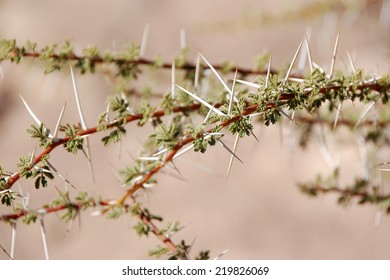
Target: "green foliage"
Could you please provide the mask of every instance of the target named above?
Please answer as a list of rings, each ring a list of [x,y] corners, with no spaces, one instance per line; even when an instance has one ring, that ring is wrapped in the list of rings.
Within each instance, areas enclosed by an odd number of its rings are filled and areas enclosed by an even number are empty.
[[[31,212],[27,212],[29,213],[26,213],[22,219],[22,222],[28,225],[32,223],[35,223],[38,217],[37,213]]]
[[[83,149],[83,146],[84,140],[80,135],[76,135],[81,131],[81,124],[73,125],[66,124],[65,126],[60,126],[60,131],[64,132],[65,136],[70,139],[64,143],[64,146],[65,150],[74,154],[77,154],[78,151]]]
[[[156,249],[152,249],[148,251],[148,255],[151,256],[158,258],[160,258],[160,257],[168,254],[169,253],[169,249],[165,247],[163,247],[159,245],[158,245]]]
[[[180,140],[178,139],[179,133],[180,132],[178,126],[175,124],[168,126],[164,124],[159,124],[161,125],[157,126],[155,132],[150,137],[154,138],[158,147],[161,146],[165,148],[172,149],[178,144]]]
[[[390,87],[390,75],[368,77],[360,69],[351,74],[340,72],[333,73],[332,77],[318,67],[299,79],[286,79],[285,72],[257,78],[258,91],[237,84],[234,95],[238,101],[231,102],[225,86],[218,84],[204,73],[204,66],[200,65],[198,82],[203,86],[190,90],[205,101],[200,102],[182,90],[166,93],[158,102],[154,102],[162,93],[155,94],[153,88],[148,86],[143,92],[133,88],[132,80],[137,78],[142,71],[141,66],[146,64],[154,70],[170,68],[159,55],[153,62],[139,57],[140,47],[134,43],[117,52],[106,51],[102,53],[95,45],[82,49],[82,55],[76,55],[72,43],[67,41],[60,45],[52,44],[39,48],[36,43],[29,41],[23,45],[18,45],[15,40],[0,40],[0,61],[8,60],[17,64],[28,56],[43,61],[46,66],[45,73],[61,70],[70,62],[81,73],[95,73],[101,69],[115,84],[116,92],[122,92],[109,98],[107,111],[99,116],[95,132],[105,131],[102,141],[104,146],[121,141],[126,134],[126,124],[136,120],[141,127],[150,122],[154,130],[146,140],[141,154],[146,160],[136,160],[135,164],[121,169],[122,182],[128,189],[122,199],[97,201],[86,192],[79,192],[72,201],[68,192],[59,192],[59,196],[50,205],[46,205],[37,211],[23,210],[14,206],[20,197],[11,187],[15,180],[0,167],[0,197],[2,204],[15,207],[14,211],[28,224],[35,222],[39,213],[63,211],[60,217],[65,222],[75,219],[81,210],[97,207],[109,219],[115,219],[127,213],[139,222],[133,227],[138,236],[163,235],[170,241],[170,236],[179,230],[179,222],[168,223],[166,227],[156,232],[155,222],[162,222],[162,216],[153,214],[139,203],[135,194],[137,190],[146,187],[145,181],[156,182],[151,177],[169,163],[166,154],[154,155],[158,151],[165,149],[172,151],[170,155],[180,151],[191,139],[194,151],[205,152],[225,135],[230,134],[245,137],[253,134],[254,123],[251,113],[260,113],[262,122],[268,126],[289,117],[292,123],[292,111],[300,123],[299,145],[305,147],[316,132],[315,127],[321,125],[336,128],[335,116],[339,104],[346,101],[365,104],[372,102],[380,112],[375,120],[366,121],[363,117],[349,112],[340,118],[340,124],[348,126],[355,134],[357,119],[365,125],[359,134],[365,142],[381,146],[390,145],[390,137],[386,129],[390,121],[390,112],[385,106],[389,99]],[[51,150],[61,143],[65,150],[74,154],[83,149],[85,133],[80,124],[67,124],[59,127],[65,137],[52,139],[45,124],[29,126],[27,134],[39,141],[39,146],[45,148],[44,154],[37,158],[33,156],[21,157],[17,165],[20,177],[34,180],[35,188],[47,187],[49,181],[54,177],[47,161]],[[341,187],[338,181],[339,172],[337,168],[328,178],[319,177],[312,182],[298,184],[302,192],[314,197],[326,193],[338,194],[338,203],[345,206],[355,199],[360,204],[373,204],[390,214],[390,195],[383,193],[373,180],[358,178],[349,185]],[[175,75],[181,84],[194,82],[196,68],[188,61],[188,49],[184,48],[175,59],[177,72],[182,71],[182,75]],[[176,251],[169,247],[161,246],[149,251],[150,256],[161,257],[165,255],[171,259],[188,259],[190,247],[183,239],[176,247]],[[256,58],[255,71],[265,71],[270,57],[268,53]],[[216,67],[221,74],[232,73],[237,67],[231,63],[225,62]],[[194,259],[210,259],[210,251],[200,251]],[[255,72],[238,68],[240,78]],[[125,203],[131,194],[134,201],[131,205]],[[211,106],[219,111],[210,111]],[[201,122],[207,114],[208,119]],[[202,87],[206,85],[207,93]]]
[[[141,221],[138,221],[136,225],[133,228],[139,237],[146,236],[147,238],[150,232],[150,227],[148,225]]]
[[[1,203],[4,205],[9,206],[13,205],[12,204],[12,201],[14,201],[18,195],[18,193],[11,190],[2,190],[0,194]]]
[[[33,124],[25,131],[30,134],[32,138],[36,138],[39,140],[40,144],[40,146],[46,148],[52,145],[53,143],[53,139],[49,138],[49,134],[50,134],[47,128],[42,124],[38,127]]]
[[[156,108],[151,106],[147,103],[146,102],[142,102],[140,106],[138,107],[136,111],[140,114],[142,114],[142,118],[139,120],[138,125],[141,126],[145,125],[152,117],[156,109]]]

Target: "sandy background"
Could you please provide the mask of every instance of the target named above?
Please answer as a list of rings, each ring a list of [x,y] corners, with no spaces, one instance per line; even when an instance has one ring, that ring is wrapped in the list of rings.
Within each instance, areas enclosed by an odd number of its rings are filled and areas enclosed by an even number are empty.
[[[187,181],[180,181],[164,174],[158,175],[159,185],[150,193],[145,205],[154,213],[162,215],[166,222],[177,220],[189,225],[173,238],[178,243],[182,238],[190,242],[195,239],[191,255],[203,249],[210,249],[213,257],[228,248],[225,259],[388,259],[390,250],[388,239],[390,228],[389,217],[383,216],[379,225],[374,223],[379,214],[376,208],[352,205],[345,209],[335,204],[336,197],[331,195],[314,199],[301,195],[295,183],[309,180],[320,171],[326,174],[331,171],[321,154],[316,141],[306,150],[295,149],[291,152],[280,136],[280,126],[266,127],[260,125],[254,130],[261,143],[250,137],[241,141],[237,151],[245,165],[235,162],[229,180],[224,179],[229,156],[224,149],[218,146],[209,150],[206,155],[189,153],[176,163]],[[118,49],[132,41],[140,42],[145,25],[150,24],[149,42],[146,51],[146,57],[153,58],[160,53],[167,62],[180,51],[179,32],[185,28],[190,59],[195,59],[197,51],[201,51],[210,61],[218,63],[228,59],[248,67],[253,66],[253,57],[266,49],[272,52],[274,66],[280,66],[290,61],[305,31],[311,32],[312,54],[316,62],[329,69],[334,41],[339,28],[341,32],[339,57],[335,67],[345,69],[347,48],[355,57],[356,66],[372,73],[389,71],[389,27],[380,18],[381,1],[366,7],[356,4],[364,1],[341,1],[348,4],[355,3],[354,8],[347,10],[341,8],[329,13],[315,13],[315,4],[309,14],[290,21],[276,20],[272,25],[260,20],[266,15],[272,15],[276,18],[298,10],[314,1],[197,1],[74,1],[10,1],[2,0],[0,4],[0,36],[23,42],[29,39],[38,42],[38,46],[67,39],[73,40],[76,52],[91,44],[95,44],[101,49]],[[22,94],[34,111],[47,126],[53,127],[63,104],[68,102],[64,122],[74,123],[78,121],[69,73],[55,73],[45,77],[41,63],[25,63],[17,66],[6,63],[1,64],[4,78],[0,83],[0,163],[8,170],[14,171],[18,157],[30,153],[36,144],[24,132],[32,121],[17,95]],[[56,215],[47,215],[45,219],[51,259],[146,259],[148,250],[160,244],[154,237],[139,239],[131,228],[136,221],[130,218],[108,221],[101,217],[91,217],[88,212],[81,215],[81,224],[74,222],[69,231]],[[116,145],[104,150],[98,136],[91,138],[96,178],[96,184],[91,181],[87,162],[82,155],[72,156],[58,149],[52,155],[51,161],[81,191],[86,190],[95,195],[114,199],[120,197],[123,191],[114,172],[132,162],[131,155],[136,155],[142,141],[151,130],[149,126],[140,132],[134,124],[128,124],[128,134],[123,143],[122,157],[119,161]],[[88,126],[94,126],[98,115],[105,110],[105,101],[112,92],[112,85],[103,76],[99,75],[76,76]],[[346,138],[338,143],[330,141],[332,151],[340,157],[342,165],[341,182],[349,182],[363,170],[356,141],[346,133]],[[38,224],[28,226],[17,223],[16,259],[43,259],[44,255]],[[36,191],[30,182],[20,180],[24,193],[30,192],[30,208],[39,207],[57,196],[54,185],[63,190],[63,182],[57,179],[47,189]],[[170,90],[170,80],[158,71],[153,82],[147,83],[165,91]],[[11,228],[0,223],[0,244],[9,250],[11,239]],[[214,171],[215,175],[196,169],[193,162]],[[378,160],[389,160],[386,154],[380,154]],[[4,253],[0,251],[0,259],[8,259]],[[10,211],[0,207],[1,214]]]

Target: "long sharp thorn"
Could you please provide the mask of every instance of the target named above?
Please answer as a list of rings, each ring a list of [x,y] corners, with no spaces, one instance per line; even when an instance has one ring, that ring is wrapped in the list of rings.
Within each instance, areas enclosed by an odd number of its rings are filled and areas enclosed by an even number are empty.
[[[66,107],[66,103],[65,103],[61,111],[58,119],[56,125],[53,135],[54,138],[56,138],[58,134],[59,129],[62,118]]]
[[[149,34],[150,24],[146,24],[145,28],[144,29],[142,40],[140,48],[139,55],[141,58],[144,57],[145,57],[147,43]]]
[[[291,127],[292,123],[295,123],[296,124],[295,120],[294,122],[296,110],[295,109],[292,113],[291,118],[290,125]]]
[[[40,222],[40,226],[42,239],[44,249],[45,257],[46,260],[49,260],[49,256],[48,245],[46,233],[44,223],[43,217],[42,213],[39,217]]]
[[[172,159],[175,159],[179,157],[190,150],[193,149],[194,145],[195,144],[192,144],[182,150],[175,154]]]
[[[3,252],[12,260],[13,258],[11,256],[4,247],[0,244],[0,247]]]
[[[252,130],[251,129],[251,133],[253,137],[254,137],[257,142],[260,142],[256,135],[254,134]]]
[[[152,156],[156,156],[164,153],[168,151],[168,149],[166,148],[164,149],[163,149],[153,154]]]
[[[74,74],[71,63],[70,65],[70,70],[73,88],[75,96],[78,111],[82,128],[86,131],[87,127],[83,113],[80,102],[79,94],[78,92]],[[91,154],[89,144],[89,139],[87,136],[86,141],[86,153],[85,153],[88,160],[89,165],[92,178],[93,181],[95,181],[93,168],[91,158]]]
[[[308,45],[307,42],[303,47],[302,51],[299,56],[298,65],[297,69],[298,73],[302,74],[304,70],[306,62],[306,61],[308,54],[308,49],[307,47]],[[306,42],[306,33],[305,36],[304,41]]]
[[[183,175],[182,174],[173,161],[170,161],[170,164],[172,164],[173,168],[176,170],[179,175],[183,177]]]
[[[272,60],[272,55],[270,55],[267,69],[267,72],[265,84],[265,88],[268,88],[269,81],[270,77],[270,73]]]
[[[286,83],[290,75],[296,59],[299,53],[303,43],[303,40],[302,40],[294,56],[292,61],[286,74],[286,76],[284,80],[284,83]]]
[[[340,102],[337,108],[337,110],[333,126],[333,130],[335,130],[338,122],[339,117],[341,112],[342,106],[342,102]]]
[[[314,62],[312,62],[313,66],[314,67],[318,69],[322,74],[325,73],[324,69],[320,66]]]
[[[34,147],[34,149],[30,157],[30,163],[32,163],[35,157],[36,147]]]
[[[230,173],[232,165],[234,158],[233,154],[232,153],[230,159],[227,172],[226,177],[227,180]],[[234,154],[236,151],[236,150],[239,140],[239,136],[237,133],[233,147],[233,152]]]
[[[38,118],[33,112],[23,97],[20,94],[20,97],[26,108],[31,117],[32,117],[39,127],[42,123]]]
[[[329,79],[331,79],[333,75],[334,71],[335,62],[338,48],[340,32],[338,32],[336,39],[335,45],[334,47],[332,59],[330,71],[329,75]]]
[[[14,258],[16,242],[16,230],[17,226],[16,221],[13,221],[12,226],[12,237],[11,246],[10,257],[12,261]]]
[[[211,109],[216,113],[219,115],[226,116],[226,115],[219,110],[214,107],[199,97],[187,90],[180,86],[176,84],[177,87],[195,99],[210,109]]]
[[[220,144],[230,153],[238,160],[242,163],[244,162],[229,148],[221,139],[217,139]]]
[[[235,85],[236,84],[237,72],[238,70],[236,69],[234,77],[232,87],[232,91],[231,89],[232,95],[231,93],[230,98],[228,110],[228,115],[232,114],[231,113],[232,106],[234,97]]]
[[[58,176],[72,187],[75,189],[77,188],[63,175],[48,161],[47,160],[48,165]]]
[[[210,109],[205,118],[203,122],[203,124],[206,124],[213,110],[211,109]]]
[[[26,108],[31,117],[32,117],[39,127],[40,125],[41,127],[42,123],[39,119],[34,113],[29,106],[22,96],[20,94],[20,97]],[[49,138],[53,138],[53,136],[50,132],[49,134]]]
[[[83,113],[80,102],[79,94],[77,88],[77,86],[75,80],[73,69],[71,65],[72,64],[68,64],[70,65],[70,70],[72,82],[74,94],[75,94],[76,103],[80,119],[80,120],[82,127],[84,130],[88,128],[87,127]]]
[[[238,79],[235,81],[237,82],[241,84],[242,84],[258,89],[260,88],[260,85],[255,83],[250,82]]]
[[[196,61],[195,75],[194,80],[194,85],[195,93],[198,93],[199,82],[200,68],[200,57],[198,54]]]
[[[226,82],[222,77],[209,62],[201,53],[198,54],[201,56],[208,66],[216,76],[218,79],[222,84],[229,94],[232,95],[231,89],[229,87]],[[233,101],[238,102],[238,99],[236,98],[233,99],[235,100]]]
[[[350,65],[353,72],[354,73],[356,73],[356,68],[350,52],[347,48],[347,54]]]
[[[227,249],[225,250],[219,254],[218,253],[218,257],[217,255],[213,260],[218,260],[226,254],[229,250],[230,249]]]
[[[357,122],[354,127],[355,130],[356,128],[365,118],[368,113],[375,104],[375,101],[371,101],[371,102],[367,104],[365,108],[361,114]]]
[[[281,113],[286,117],[292,122],[293,122],[298,126],[300,125],[294,121],[295,120],[291,118],[288,114],[284,112],[282,108],[278,107],[277,108],[279,111]]]
[[[308,36],[306,34],[305,32],[305,40],[307,52],[310,69],[311,74],[313,71],[313,65],[312,58],[310,50],[309,41]]]
[[[181,50],[187,49],[186,48],[186,33],[184,28],[183,27],[180,31],[180,46]]]
[[[171,96],[173,100],[175,97],[175,74],[176,76],[175,71],[175,61],[176,60],[172,59],[172,69],[171,86]]]

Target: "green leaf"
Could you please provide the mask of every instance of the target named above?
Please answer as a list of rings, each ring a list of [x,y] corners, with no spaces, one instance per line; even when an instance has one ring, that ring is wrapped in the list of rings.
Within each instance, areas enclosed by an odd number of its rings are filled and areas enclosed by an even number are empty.
[[[138,222],[133,228],[136,232],[139,237],[145,236],[148,237],[150,231],[150,227],[146,224],[140,221],[138,221]]]

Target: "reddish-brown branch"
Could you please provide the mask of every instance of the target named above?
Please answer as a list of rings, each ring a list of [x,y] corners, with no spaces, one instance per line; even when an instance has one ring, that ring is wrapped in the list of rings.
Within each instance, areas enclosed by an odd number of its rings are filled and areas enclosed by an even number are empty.
[[[71,202],[56,206],[45,207],[40,209],[28,211],[26,210],[21,210],[15,213],[7,214],[0,216],[0,221],[14,221],[24,217],[29,213],[33,213],[44,214],[54,213],[71,208],[79,210],[83,207],[83,204],[78,202]],[[140,214],[133,215],[149,227],[151,233],[158,239],[173,253],[177,253],[177,248],[171,239],[164,234],[162,232],[153,222],[148,216],[143,213],[142,209],[140,209]],[[97,203],[97,205],[110,207],[113,205],[108,201],[102,200]],[[128,203],[122,206],[127,210],[130,206]],[[133,198],[134,204],[136,202]]]
[[[139,58],[131,60],[128,59],[116,58],[105,59],[99,56],[91,57],[80,56],[75,54],[71,54],[66,56],[66,60],[75,61],[82,61],[88,59],[91,63],[95,64],[114,63],[121,65],[125,64],[144,65],[149,66],[155,64],[155,61],[150,59],[144,58]],[[234,67],[228,72],[234,72],[237,68],[237,72],[245,76],[248,75],[267,75],[267,69],[260,70],[260,71],[248,68],[240,67]],[[196,69],[196,64],[190,62],[186,62],[181,65],[176,65],[176,69],[180,69],[187,70],[191,71]],[[24,52],[19,54],[24,57],[39,58],[42,53],[36,52]],[[161,68],[168,69],[172,69],[172,63],[165,62],[161,64]],[[212,67],[220,71],[226,68],[223,64],[216,64]],[[50,54],[50,58],[57,60],[64,59],[58,54]],[[272,68],[270,71],[271,74],[276,74],[279,72]],[[301,78],[301,75],[291,75],[292,77]],[[208,66],[204,66],[205,70],[209,68]]]
[[[187,137],[175,146],[166,157],[165,160],[143,175],[142,179],[138,181],[130,188],[127,191],[117,202],[118,205],[123,205],[126,199],[130,197],[146,183],[168,163],[173,160],[173,158],[180,149],[186,145],[194,141],[197,138],[191,137]],[[223,128],[227,126],[232,123],[237,121],[244,116],[246,116],[256,111],[259,105],[253,105],[246,108],[241,115],[238,115],[223,122],[219,126]],[[206,132],[211,133],[214,129],[210,129]]]

